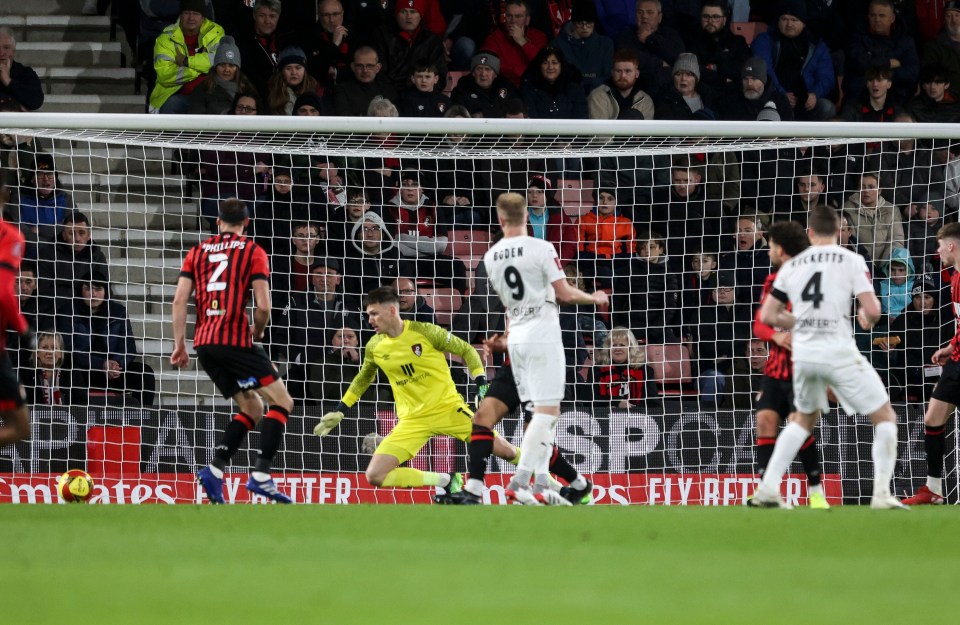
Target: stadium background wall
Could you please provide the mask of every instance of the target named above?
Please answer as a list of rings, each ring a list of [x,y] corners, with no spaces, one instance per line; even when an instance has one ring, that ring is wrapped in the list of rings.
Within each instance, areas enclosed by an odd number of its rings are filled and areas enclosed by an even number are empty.
[[[230,417],[230,412],[205,409],[156,410],[104,408],[34,409],[31,440],[0,449],[0,502],[57,501],[52,486],[59,473],[83,465],[100,481],[101,502],[199,502],[199,493],[190,478],[195,467],[208,463],[216,434]],[[700,412],[695,402],[666,401],[662,410],[642,412],[565,407],[558,429],[558,443],[579,471],[595,476],[598,503],[737,504],[746,496],[753,479],[753,415],[747,411]],[[276,463],[276,473],[293,488],[305,490],[299,501],[319,503],[398,502],[429,501],[428,489],[410,492],[371,488],[362,475],[369,456],[361,451],[363,437],[377,430],[377,423],[393,419],[393,413],[364,405],[340,425],[339,435],[322,439],[307,435],[323,413],[322,406],[298,410],[289,421],[283,449]],[[871,492],[872,470],[871,456],[872,428],[865,416],[847,417],[834,410],[824,416],[817,432],[828,496],[836,502],[865,503],[860,494]],[[924,477],[922,405],[896,406],[899,425],[899,456],[894,481],[895,493],[912,492]],[[957,503],[957,439],[951,432],[947,440],[945,477],[949,503]],[[454,463],[430,469],[465,471],[463,444],[459,442],[423,462]],[[513,466],[495,459],[488,481],[490,499],[496,504]],[[252,433],[232,463],[239,474],[255,459],[258,434]],[[805,483],[798,463],[785,484],[785,493],[799,501],[805,497]],[[509,441],[519,442],[520,413],[503,420],[500,431]],[[239,502],[247,493],[231,493],[228,479],[228,493]]]

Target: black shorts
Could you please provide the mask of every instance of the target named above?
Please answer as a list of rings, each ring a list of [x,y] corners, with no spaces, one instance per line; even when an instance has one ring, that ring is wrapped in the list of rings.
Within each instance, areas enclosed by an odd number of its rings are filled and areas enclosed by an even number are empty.
[[[499,369],[490,384],[485,397],[492,397],[504,403],[507,407],[510,415],[515,412],[521,403],[516,384],[510,365],[503,365]]]
[[[791,412],[795,411],[792,380],[779,380],[765,375],[762,379],[761,388],[754,407],[757,412],[764,410],[773,410],[778,414],[781,420],[785,422]]]
[[[280,374],[263,348],[259,346],[245,347],[214,345],[206,345],[195,348],[201,366],[225,398],[231,398],[242,390],[252,390],[266,386],[281,378]]]
[[[948,403],[956,405],[960,405],[960,363],[949,359],[943,367],[941,375],[931,394],[932,398]]]
[[[17,375],[7,354],[3,354],[0,358],[0,410],[4,411],[11,410],[24,406],[26,402],[21,383]]]

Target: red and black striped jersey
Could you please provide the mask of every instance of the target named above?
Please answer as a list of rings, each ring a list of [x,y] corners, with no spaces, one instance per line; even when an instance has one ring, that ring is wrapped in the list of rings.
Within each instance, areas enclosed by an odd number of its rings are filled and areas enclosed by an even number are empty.
[[[958,320],[955,335],[951,340],[951,344],[954,348],[951,360],[956,362],[960,362],[960,271],[954,271],[950,279],[951,287],[951,305],[955,316]]]
[[[792,376],[792,359],[790,351],[776,344],[773,340],[773,336],[778,330],[760,321],[760,309],[773,288],[773,284],[777,274],[776,272],[769,274],[763,285],[760,303],[755,314],[754,327],[754,333],[756,337],[767,342],[769,347],[769,353],[764,372],[766,376],[778,380],[790,380]]]
[[[250,238],[232,233],[227,233],[214,236],[193,247],[186,256],[180,275],[193,281],[195,294],[197,319],[193,346],[214,345],[242,347],[252,347],[252,336],[247,308],[253,283],[257,279],[267,280],[269,276],[269,262],[266,252]]]
[[[5,350],[5,330],[12,330],[18,333],[24,332],[28,328],[28,324],[20,309],[18,295],[17,282],[22,258],[25,248],[25,240],[23,234],[14,226],[0,220],[0,354]]]

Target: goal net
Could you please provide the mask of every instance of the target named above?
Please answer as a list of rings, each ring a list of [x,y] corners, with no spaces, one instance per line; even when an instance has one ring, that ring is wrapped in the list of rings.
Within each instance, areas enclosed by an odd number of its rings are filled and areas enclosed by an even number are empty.
[[[531,235],[553,242],[570,283],[611,293],[609,308],[561,307],[568,384],[556,442],[578,471],[593,478],[595,503],[737,505],[756,484],[754,406],[769,346],[754,336],[753,321],[763,282],[771,270],[764,233],[775,220],[805,221],[809,207],[822,203],[843,213],[842,243],[867,257],[885,317],[871,333],[856,329],[857,344],[887,384],[898,415],[900,445],[894,487],[898,495],[924,483],[922,407],[939,375],[929,356],[954,334],[948,275],[938,263],[935,235],[942,223],[957,220],[960,142],[953,127],[909,124],[770,124],[363,118],[274,118],[1,114],[2,168],[9,194],[4,218],[19,224],[29,243],[18,296],[40,338],[36,352],[8,338],[8,351],[27,388],[33,423],[30,440],[0,449],[0,502],[56,501],[55,478],[69,468],[84,468],[98,481],[94,502],[202,502],[193,473],[211,460],[217,437],[235,410],[192,359],[187,370],[172,369],[171,301],[185,252],[210,234],[220,201],[234,196],[245,201],[252,220],[248,233],[271,254],[272,314],[265,345],[297,402],[273,469],[281,488],[300,503],[428,502],[433,490],[373,489],[362,476],[371,452],[396,422],[389,385],[382,375],[333,434],[320,440],[311,433],[323,413],[334,407],[357,371],[371,333],[362,310],[362,295],[380,284],[397,288],[404,318],[432,321],[480,349],[492,380],[504,356],[482,353],[482,340],[504,330],[504,313],[485,276],[481,256],[498,234],[493,202],[505,190],[527,196]],[[826,493],[831,502],[860,503],[872,493],[871,428],[868,420],[833,408],[816,430]],[[432,440],[409,465],[437,472],[465,471],[465,444],[443,437]],[[253,431],[233,459],[225,490],[228,501],[251,501],[242,484],[259,447]],[[500,502],[513,465],[493,458],[487,480],[489,501]],[[949,501],[957,501],[957,442],[952,430],[947,439],[945,482]],[[804,504],[807,483],[798,462],[784,483],[787,500]],[[474,390],[462,360],[451,357],[452,378],[471,402]],[[519,411],[498,426],[505,439],[519,446],[523,422]]]

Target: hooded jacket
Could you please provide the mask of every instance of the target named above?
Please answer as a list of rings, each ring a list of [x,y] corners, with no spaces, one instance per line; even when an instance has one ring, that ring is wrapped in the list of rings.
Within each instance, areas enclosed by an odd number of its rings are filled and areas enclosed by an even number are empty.
[[[179,91],[183,86],[204,75],[209,73],[213,65],[219,43],[224,35],[223,27],[206,18],[199,29],[197,54],[190,55],[179,20],[166,27],[157,39],[154,46],[154,66],[157,76],[156,84],[149,97],[149,108],[151,113],[156,113],[169,97]],[[182,67],[176,64],[177,52],[187,57],[186,65]]]
[[[633,222],[629,219],[620,215],[619,209],[610,215],[601,216],[595,208],[583,215],[578,222],[579,237],[579,250],[581,254],[585,253],[607,258],[632,256],[635,249],[634,239],[635,235]]]
[[[915,267],[908,250],[900,246],[892,251],[890,260],[881,264],[881,270],[885,277],[878,280],[875,288],[881,304],[882,312],[888,316],[888,321],[892,321],[901,315],[909,304],[912,298],[912,290],[914,285]],[[908,270],[905,282],[901,284],[897,284],[890,278],[891,266],[894,261],[906,264]]]
[[[806,28],[799,36],[806,41],[806,53],[801,72],[801,76],[808,92],[816,95],[818,99],[828,96],[836,85],[832,59],[830,50],[820,38],[815,40]],[[758,34],[752,46],[753,52],[767,63],[770,78],[781,93],[787,93],[775,71],[776,66],[781,53],[784,38],[777,29]]]
[[[868,252],[870,259],[879,264],[889,259],[894,248],[904,248],[905,239],[901,215],[899,210],[882,196],[878,196],[877,206],[873,210],[865,208],[861,205],[860,193],[852,194],[843,206],[844,212],[855,231],[857,240]]]
[[[349,234],[350,245],[347,246],[343,288],[345,296],[350,297],[361,298],[372,289],[391,281],[400,275],[400,257],[395,240],[380,215],[373,211],[367,211],[352,227]],[[379,251],[372,253],[365,250],[361,243],[361,231],[365,221],[370,221],[381,230],[381,245]]]

